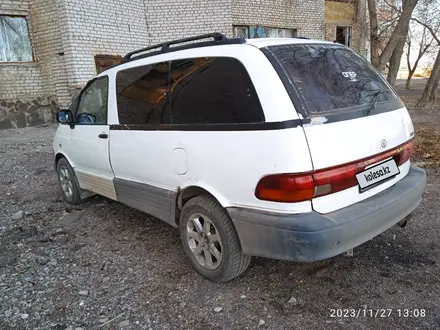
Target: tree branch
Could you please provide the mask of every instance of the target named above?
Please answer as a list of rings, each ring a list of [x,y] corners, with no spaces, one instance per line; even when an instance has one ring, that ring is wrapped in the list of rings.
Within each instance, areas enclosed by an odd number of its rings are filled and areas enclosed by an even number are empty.
[[[414,21],[428,29],[428,30],[431,34],[434,39],[435,39],[439,46],[440,44],[440,39],[436,34],[436,32],[432,27],[416,18],[410,18]]]
[[[368,10],[370,22],[370,38],[371,46],[370,50],[371,54],[371,61],[374,67],[378,67],[379,63],[379,35],[378,18],[376,4],[376,0],[368,0]]]
[[[409,39],[407,42],[407,50],[406,54],[407,60],[407,66],[409,71],[411,71],[412,67],[411,68],[410,56],[411,42]]]
[[[401,13],[401,8],[399,8],[392,4],[386,0],[383,1],[386,3],[387,7],[388,6],[394,10],[399,13]]]
[[[401,38],[401,34],[406,36],[406,30],[408,27],[410,19],[412,15],[414,9],[418,2],[418,0],[406,0],[402,9],[402,13],[392,33],[388,42],[380,56],[379,60],[378,67],[381,67],[387,63],[390,59],[395,49]]]

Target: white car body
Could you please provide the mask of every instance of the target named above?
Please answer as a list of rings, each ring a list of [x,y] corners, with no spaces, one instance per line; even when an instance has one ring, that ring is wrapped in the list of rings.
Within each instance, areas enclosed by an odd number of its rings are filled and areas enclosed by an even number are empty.
[[[274,215],[328,214],[369,199],[393,186],[407,175],[411,167],[409,160],[399,166],[400,174],[362,193],[357,185],[332,194],[291,203],[262,200],[256,197],[256,186],[263,177],[273,174],[290,173],[306,173],[334,167],[371,157],[393,149],[411,140],[414,135],[414,129],[407,110],[402,104],[401,109],[352,119],[336,120],[324,114],[305,118],[291,98],[278,72],[261,49],[274,45],[307,44],[315,45],[332,44],[320,41],[300,39],[254,39],[241,43],[182,49],[128,61],[103,72],[96,77],[108,77],[107,123],[103,125],[76,125],[60,124],[55,135],[53,146],[56,159],[63,157],[67,159],[74,171],[80,188],[124,203],[142,210],[177,227],[176,215],[182,202],[181,197],[185,191],[205,191],[211,195],[226,209],[242,209]],[[160,62],[203,57],[226,57],[238,60],[245,68],[253,83],[264,113],[266,123],[275,123],[275,129],[233,129],[199,128],[193,130],[177,127],[142,130],[138,127],[120,124],[116,88],[116,75],[123,70],[140,67]],[[267,255],[267,253],[247,251],[253,255]],[[279,128],[280,123],[287,123],[285,128]],[[98,138],[101,133],[109,138]],[[283,260],[290,258],[275,255]],[[413,204],[407,210],[416,208]]]

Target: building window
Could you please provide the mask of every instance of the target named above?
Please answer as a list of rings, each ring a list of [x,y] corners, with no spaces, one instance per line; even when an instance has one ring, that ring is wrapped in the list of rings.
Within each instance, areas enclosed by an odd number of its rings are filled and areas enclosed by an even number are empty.
[[[350,47],[351,45],[351,40],[352,30],[350,26],[337,26],[336,29],[336,42],[347,46]]]
[[[234,33],[234,37],[251,39],[249,38],[292,38],[297,36],[297,29],[289,29],[269,27],[257,26],[233,26]]]
[[[234,31],[234,37],[237,38],[243,38],[248,39],[249,37],[249,27],[247,26],[235,26],[233,27]]]
[[[33,62],[32,50],[29,35],[27,21],[25,17],[0,15],[0,62]]]

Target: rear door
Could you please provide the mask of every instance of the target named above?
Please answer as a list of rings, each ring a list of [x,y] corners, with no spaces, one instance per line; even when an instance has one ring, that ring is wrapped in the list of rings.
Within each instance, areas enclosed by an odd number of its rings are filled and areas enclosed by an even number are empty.
[[[413,134],[413,127],[406,108],[384,79],[368,62],[348,48],[332,44],[294,44],[269,47],[265,52],[277,63],[279,72],[294,102],[298,112],[302,117],[303,126],[315,171],[326,169],[369,158],[397,147],[410,139]],[[359,175],[360,185],[331,194],[313,199],[313,206],[316,211],[323,213],[331,212],[369,197],[385,189],[408,173],[409,162],[398,167],[392,159],[388,164],[393,172],[385,176],[383,181],[370,186]]]

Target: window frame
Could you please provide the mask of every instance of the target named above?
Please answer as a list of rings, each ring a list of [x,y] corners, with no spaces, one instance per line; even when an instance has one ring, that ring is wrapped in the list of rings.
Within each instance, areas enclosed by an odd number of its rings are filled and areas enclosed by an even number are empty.
[[[0,16],[18,18],[22,18],[25,20],[26,24],[26,28],[29,40],[30,47],[32,59],[31,61],[4,61],[0,61],[0,65],[7,65],[28,64],[32,64],[36,63],[36,59],[32,40],[29,23],[29,15],[16,15],[0,13]]]
[[[100,76],[88,81],[84,88],[83,88],[79,94],[72,103],[72,105],[75,101],[77,103],[75,109],[71,108],[73,122],[71,123],[75,125],[86,126],[107,126],[109,125],[108,120],[108,110],[109,100],[110,94],[109,96],[110,88],[109,90],[110,84],[110,80],[108,75],[103,75],[105,76]],[[106,123],[104,124],[92,124],[78,123],[77,121],[78,109],[81,103],[81,98],[82,100],[83,95],[91,85],[95,82],[99,80],[103,80],[104,79],[108,80],[107,81],[107,92],[106,113]]]

